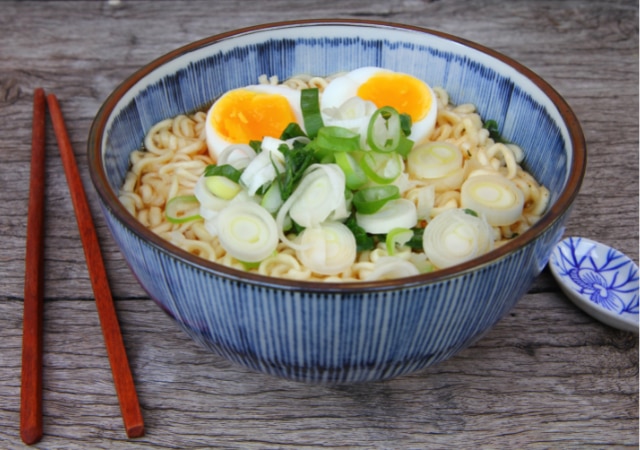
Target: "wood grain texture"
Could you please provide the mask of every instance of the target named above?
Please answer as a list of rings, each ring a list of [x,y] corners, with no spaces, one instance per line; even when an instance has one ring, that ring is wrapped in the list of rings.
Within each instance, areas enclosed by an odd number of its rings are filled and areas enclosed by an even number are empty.
[[[23,448],[19,431],[21,354],[25,248],[33,91],[39,85],[59,98],[96,228],[144,418],[146,433],[141,439],[126,440],[81,242],[58,152],[46,152],[45,287],[43,358],[43,439],[35,446],[48,449],[129,448],[564,448],[638,448],[638,337],[600,324],[572,306],[546,270],[512,312],[476,344],[449,361],[416,374],[381,383],[334,387],[297,384],[250,372],[199,348],[149,299],[130,272],[108,232],[89,181],[85,150],[90,123],[108,94],[135,69],[173,49],[212,34],[260,23],[302,18],[349,17],[387,20],[436,29],[478,42],[518,60],[548,81],[571,105],[583,126],[589,153],[587,173],[565,234],[580,235],[614,245],[638,261],[638,3],[630,1],[500,1],[336,0],[314,1],[269,0],[175,1],[110,1],[2,2],[0,17],[0,116],[3,134],[0,149],[0,229],[3,245],[0,268],[0,448]],[[47,148],[57,147],[48,123]]]

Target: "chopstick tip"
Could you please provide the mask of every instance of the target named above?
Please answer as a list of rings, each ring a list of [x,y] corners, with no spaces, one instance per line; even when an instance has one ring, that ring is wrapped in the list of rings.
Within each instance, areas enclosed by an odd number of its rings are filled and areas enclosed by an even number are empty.
[[[22,428],[20,434],[21,434],[21,438],[24,443],[28,445],[32,445],[40,441],[43,435],[42,428],[38,426],[31,426]]]
[[[144,426],[142,423],[139,424],[131,426],[126,429],[126,433],[128,438],[138,438],[143,437],[145,433]]]

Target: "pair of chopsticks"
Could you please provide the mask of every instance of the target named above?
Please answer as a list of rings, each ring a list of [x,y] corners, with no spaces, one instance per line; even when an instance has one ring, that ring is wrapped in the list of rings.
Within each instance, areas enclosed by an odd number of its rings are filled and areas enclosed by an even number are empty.
[[[45,110],[48,106],[74,208],[86,259],[99,317],[127,436],[131,438],[144,436],[144,425],[138,399],[123,342],[119,324],[104,265],[95,228],[62,114],[57,98],[52,94],[46,95],[42,88],[34,90],[31,170],[30,179],[30,195],[28,207],[24,304],[20,429],[22,441],[30,445],[42,439],[42,347],[44,214],[45,170]]]

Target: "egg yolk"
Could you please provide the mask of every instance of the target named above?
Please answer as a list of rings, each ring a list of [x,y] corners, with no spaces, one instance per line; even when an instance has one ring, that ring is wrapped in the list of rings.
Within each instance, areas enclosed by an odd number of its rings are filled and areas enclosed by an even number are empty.
[[[296,121],[295,116],[286,98],[281,95],[257,92],[242,89],[238,89],[227,94],[218,101],[211,117],[212,124],[217,133],[227,141],[233,143],[248,143],[252,140],[261,140],[266,136],[279,137],[288,124]]]
[[[433,100],[430,91],[424,82],[414,77],[405,74],[380,72],[373,75],[358,88],[357,95],[362,99],[371,101],[379,108],[386,106],[390,106],[396,109],[400,113],[408,114],[414,123],[424,118],[431,108]]]

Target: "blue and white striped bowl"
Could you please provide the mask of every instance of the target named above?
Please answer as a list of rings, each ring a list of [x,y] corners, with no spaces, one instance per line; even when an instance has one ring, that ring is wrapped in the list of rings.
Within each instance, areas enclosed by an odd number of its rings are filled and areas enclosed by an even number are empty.
[[[155,302],[197,342],[234,362],[268,374],[306,382],[344,383],[387,379],[412,372],[446,360],[475,341],[499,321],[528,290],[547,262],[553,247],[563,233],[563,227],[584,175],[587,154],[582,130],[569,106],[549,85],[525,67],[490,49],[446,34],[405,25],[357,20],[320,20],[271,24],[233,31],[195,42],[157,59],[128,78],[107,98],[92,126],[88,146],[91,176],[109,227],[133,273]],[[300,72],[321,75],[372,65],[410,73],[447,90],[454,103],[475,103],[484,119],[495,119],[501,126],[501,134],[526,149],[526,168],[551,191],[552,206],[538,224],[507,244],[475,260],[453,268],[398,280],[345,284],[290,281],[249,274],[200,259],[165,242],[138,223],[118,201],[117,194],[128,168],[130,152],[140,147],[147,130],[159,120],[200,109],[227,90],[256,82],[260,74],[277,75],[281,80]]]

